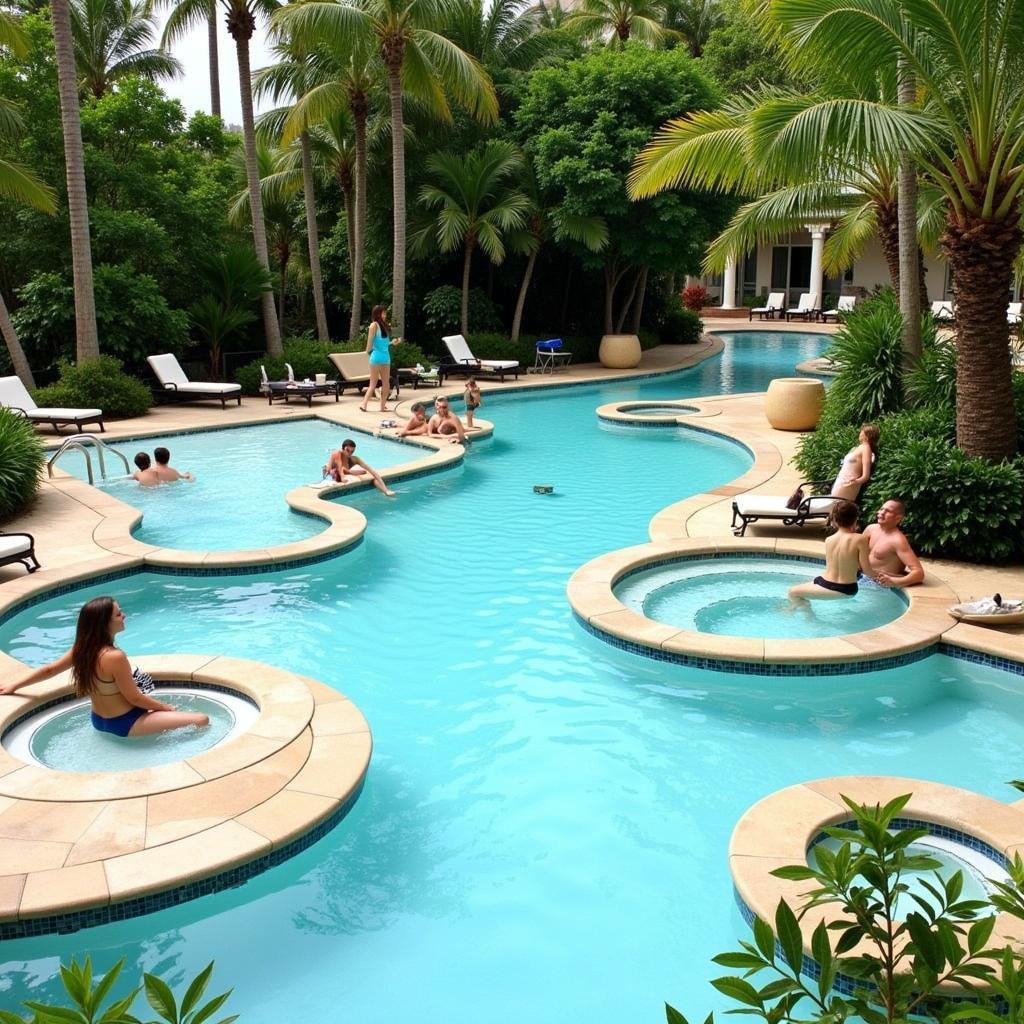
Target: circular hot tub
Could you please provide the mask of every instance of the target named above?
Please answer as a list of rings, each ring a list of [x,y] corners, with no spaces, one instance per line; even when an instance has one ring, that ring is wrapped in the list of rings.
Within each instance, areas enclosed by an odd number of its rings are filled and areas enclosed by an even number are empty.
[[[907,609],[907,601],[900,591],[884,588],[869,580],[863,580],[855,597],[794,603],[787,597],[790,586],[810,581],[824,569],[822,561],[792,557],[701,556],[677,559],[627,573],[614,585],[614,594],[622,604],[647,618],[680,629],[725,636],[796,640],[834,637],[876,629],[900,617]]]
[[[154,695],[178,710],[205,713],[211,721],[206,728],[188,727],[146,737],[120,737],[98,731],[91,726],[89,700],[70,697],[40,709],[17,721],[2,737],[3,748],[23,761],[66,772],[118,772],[157,766],[187,759],[236,737],[249,728],[260,715],[256,703],[236,692],[203,687],[168,684],[159,686]]]
[[[665,403],[628,403],[618,406],[618,412],[627,415],[634,414],[646,417],[676,417],[695,412],[695,407],[681,404]]]

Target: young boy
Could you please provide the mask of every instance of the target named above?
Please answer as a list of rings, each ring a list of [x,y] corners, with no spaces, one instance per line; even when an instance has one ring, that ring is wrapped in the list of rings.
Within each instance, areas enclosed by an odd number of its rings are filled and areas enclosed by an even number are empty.
[[[391,497],[395,496],[395,492],[388,488],[378,472],[363,460],[354,454],[356,445],[352,439],[345,439],[340,449],[332,453],[325,469],[325,474],[330,476],[335,482],[342,483],[346,482],[346,478],[360,479],[369,476],[374,486],[386,496]]]
[[[482,405],[480,389],[475,377],[470,377],[467,381],[464,393],[464,398],[466,410],[466,419],[468,428],[473,429],[474,425],[474,412]]]
[[[400,433],[401,437],[426,434],[429,426],[424,404],[420,402],[416,402],[411,408],[412,415]]]
[[[133,460],[137,468],[136,472],[132,473],[132,478],[138,482],[140,486],[146,487],[159,485],[161,481],[155,469],[152,468],[150,456],[145,452],[138,452]]]

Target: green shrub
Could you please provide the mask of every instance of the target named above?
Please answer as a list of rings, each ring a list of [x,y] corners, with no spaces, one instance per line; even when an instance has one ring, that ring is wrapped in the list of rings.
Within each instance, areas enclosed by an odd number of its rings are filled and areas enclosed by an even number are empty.
[[[905,375],[904,384],[908,400],[918,406],[940,406],[955,409],[957,354],[955,344],[949,339],[937,340],[931,345],[923,349],[920,359]]]
[[[699,342],[703,332],[703,324],[697,313],[685,307],[677,297],[673,296],[666,304],[661,316],[658,333],[660,342],[667,344],[693,344]]]
[[[423,306],[424,319],[428,330],[437,337],[438,345],[442,336],[460,331],[462,290],[448,284],[428,292],[424,299]],[[484,333],[500,331],[502,326],[500,312],[498,308],[481,289],[475,288],[469,291],[468,319],[470,330]]]
[[[5,518],[16,513],[31,503],[38,489],[40,472],[45,458],[43,444],[32,423],[24,417],[6,409],[0,408],[0,516]]]
[[[152,397],[148,388],[136,379],[123,372],[121,361],[113,356],[102,355],[97,358],[76,364],[65,361],[60,362],[60,378],[57,383],[36,390],[34,397],[39,406],[57,406],[101,409],[107,418],[126,418],[144,415],[152,403]]]

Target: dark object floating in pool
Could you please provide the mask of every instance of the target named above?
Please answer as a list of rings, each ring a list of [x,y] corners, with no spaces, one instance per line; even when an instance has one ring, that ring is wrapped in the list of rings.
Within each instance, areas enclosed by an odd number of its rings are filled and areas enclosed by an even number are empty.
[[[552,494],[554,490],[553,485],[547,484],[534,484],[533,489],[534,493],[541,494]]]

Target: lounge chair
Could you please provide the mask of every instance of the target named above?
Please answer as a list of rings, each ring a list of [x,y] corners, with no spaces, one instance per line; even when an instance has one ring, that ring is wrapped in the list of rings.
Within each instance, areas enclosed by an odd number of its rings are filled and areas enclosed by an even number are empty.
[[[240,407],[242,394],[240,384],[234,383],[197,382],[190,381],[174,355],[169,353],[149,356],[147,360],[159,383],[159,387],[153,389],[155,395],[171,399],[182,398],[202,399],[209,398],[222,400],[222,408],[226,408],[226,401],[230,398],[236,399]]]
[[[489,377],[498,376],[503,383],[505,374],[513,374],[518,379],[520,364],[515,360],[478,360],[472,353],[465,338],[461,334],[442,338],[448,353],[448,358],[442,358],[439,370],[442,381],[445,376],[464,376],[485,375]]]
[[[260,369],[261,373],[260,394],[267,394],[270,389],[270,381],[264,365],[261,364]],[[290,363],[285,363],[286,370],[287,374],[286,383],[293,383],[295,380],[293,368]]]
[[[34,539],[32,535],[27,533],[8,533],[0,530],[0,566],[16,563],[23,564],[29,573],[35,572],[40,566],[34,550]]]
[[[0,405],[11,410],[36,423],[49,424],[58,432],[61,425],[67,424],[74,425],[80,433],[84,423],[96,423],[104,432],[103,413],[100,409],[53,407],[38,407],[20,379],[16,376],[0,378]]]
[[[752,321],[753,315],[758,314],[761,320],[768,319],[774,319],[776,314],[782,312],[784,305],[785,296],[783,292],[773,292],[768,295],[765,306],[750,308],[748,320]]]
[[[1019,328],[1024,318],[1024,314],[1022,314],[1022,308],[1024,308],[1024,303],[1020,302],[1012,302],[1008,305],[1007,314],[1007,321],[1010,328],[1015,330]]]
[[[368,386],[370,378],[368,354],[364,351],[329,354],[329,359],[338,371],[341,391],[351,386],[359,394]]]
[[[827,520],[837,499],[829,493],[833,480],[823,481],[805,481],[800,484],[806,495],[795,509],[787,506],[790,497],[747,493],[735,497],[732,506],[732,527],[734,535],[742,537],[749,525],[764,520],[780,522],[785,526],[803,526],[810,522],[819,522]]]
[[[931,313],[935,321],[939,324],[951,325],[955,319],[955,315],[952,302],[947,300],[940,300],[931,302]]]
[[[804,320],[809,321],[817,315],[819,298],[817,293],[808,292],[801,294],[797,307],[788,308],[785,312],[785,317],[787,322],[795,318],[800,318]]]
[[[825,323],[829,322],[830,318],[838,322],[841,315],[851,312],[855,309],[857,299],[856,296],[839,296],[836,308],[821,313],[821,320]]]

